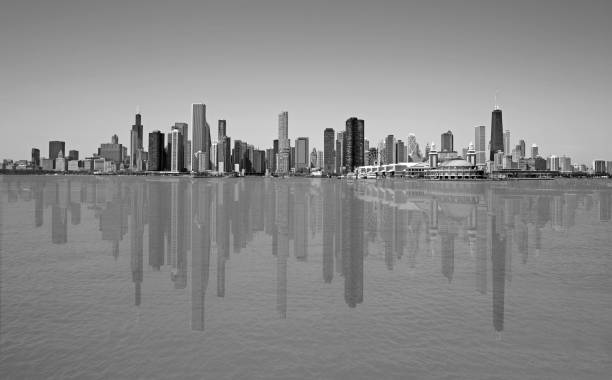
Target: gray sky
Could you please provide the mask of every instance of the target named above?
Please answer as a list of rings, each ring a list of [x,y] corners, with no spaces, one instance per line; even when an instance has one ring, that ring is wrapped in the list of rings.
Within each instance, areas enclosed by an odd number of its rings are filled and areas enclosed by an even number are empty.
[[[207,117],[215,140],[217,119],[228,119],[228,135],[267,149],[276,137],[278,112],[289,110],[289,137],[310,136],[312,146],[321,148],[324,128],[344,129],[345,120],[352,115],[366,119],[366,138],[375,142],[391,132],[404,141],[412,131],[421,145],[433,140],[439,145],[441,132],[453,130],[457,151],[474,139],[474,126],[484,124],[489,128],[494,92],[498,90],[506,129],[510,129],[513,145],[521,138],[539,145],[542,154],[572,155],[573,161],[588,162],[597,157],[612,160],[610,111],[612,107],[612,1],[419,1],[240,1],[131,1],[4,0],[0,6],[0,111],[3,135],[0,158],[28,158],[32,146],[40,147],[42,156],[48,156],[48,140],[65,140],[67,148],[89,155],[116,133],[123,144],[129,144],[129,131],[137,105],[141,109],[146,134],[156,128],[166,132],[175,121],[190,121],[190,103],[207,103]]]

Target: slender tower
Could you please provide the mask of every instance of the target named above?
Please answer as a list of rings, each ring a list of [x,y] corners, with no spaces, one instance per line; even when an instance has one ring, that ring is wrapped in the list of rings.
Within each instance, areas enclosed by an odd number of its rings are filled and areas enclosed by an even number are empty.
[[[504,140],[503,131],[502,112],[497,103],[497,95],[495,98],[495,108],[492,113],[491,129],[490,152],[490,161],[494,161],[495,154],[499,151],[504,151]]]

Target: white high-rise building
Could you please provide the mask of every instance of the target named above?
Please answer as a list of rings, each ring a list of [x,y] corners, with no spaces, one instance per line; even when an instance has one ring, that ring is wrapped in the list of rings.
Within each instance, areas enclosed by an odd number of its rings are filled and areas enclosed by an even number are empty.
[[[281,174],[285,174],[289,173],[290,145],[288,137],[288,111],[284,111],[279,114],[278,119],[278,132],[279,148],[279,152],[277,156],[277,172]]]
[[[182,171],[183,167],[184,152],[183,151],[183,138],[181,133],[179,129],[172,129],[171,134],[171,172],[178,172]]]
[[[507,156],[511,155],[511,151],[510,138],[510,131],[508,130],[507,129],[504,133],[503,137],[504,149],[504,154]]]

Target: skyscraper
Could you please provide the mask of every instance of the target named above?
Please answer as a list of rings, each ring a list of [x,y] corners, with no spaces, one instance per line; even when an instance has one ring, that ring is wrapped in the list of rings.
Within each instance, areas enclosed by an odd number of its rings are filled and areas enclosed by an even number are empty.
[[[415,134],[411,133],[408,135],[407,146],[407,161],[416,162],[420,162],[422,159],[418,143],[417,143]]]
[[[333,174],[335,172],[334,168],[335,160],[334,147],[335,149],[335,141],[334,143],[335,132],[333,128],[326,128],[324,131],[324,169],[323,167],[324,174],[329,175]]]
[[[440,152],[454,152],[454,140],[452,132],[450,130],[441,135],[441,148]]]
[[[184,160],[183,141],[183,137],[179,129],[174,128],[171,132],[171,172],[179,172],[183,171],[184,167],[183,158]]]
[[[535,158],[539,156],[538,146],[536,144],[532,144],[531,151],[531,158],[535,159]]]
[[[143,149],[143,126],[141,123],[141,116],[139,112],[135,116],[135,123],[132,127],[130,137],[130,168],[132,171],[136,171],[138,167],[137,161],[139,156],[138,151]]]
[[[279,149],[277,167],[277,172],[280,174],[285,174],[289,173],[290,165],[290,156],[291,150],[289,141],[288,136],[288,111],[284,111],[279,114],[278,119],[278,131]]]
[[[226,131],[226,120],[218,120],[218,140],[219,142],[222,141],[222,138],[227,136]]]
[[[486,126],[476,126],[475,129],[475,143],[476,161],[477,165],[482,165],[486,164]]]
[[[63,141],[50,141],[49,144],[49,156],[48,158],[54,163],[53,165],[54,170],[55,168],[55,160],[58,156],[59,152],[65,152],[65,142]]]
[[[34,169],[36,169],[40,167],[40,150],[36,148],[32,148],[31,151],[31,158],[32,164],[34,167]]]
[[[504,150],[503,131],[502,113],[501,109],[496,108],[492,113],[491,129],[490,152],[490,161],[494,161],[495,153]]]
[[[183,159],[182,161],[183,165],[182,167],[188,171],[192,170],[191,169],[191,141],[187,139],[189,135],[188,132],[188,124],[183,122],[176,122],[172,129],[178,129],[181,134],[182,138]]]
[[[76,150],[71,150],[68,152],[68,156],[67,159],[70,160],[79,160],[79,152]]]
[[[189,162],[193,161],[193,165],[190,167],[195,171],[199,171],[198,163],[190,158],[198,152],[208,152],[210,155],[211,138],[209,125],[206,120],[206,105],[202,103],[196,104],[195,102],[192,106],[192,124],[193,132],[191,153],[189,157]],[[186,140],[188,135],[184,135],[184,140]]]
[[[520,152],[519,151],[520,158],[525,158],[526,154],[526,145],[524,140],[522,139],[520,140],[519,140]]]
[[[342,173],[342,169],[344,166],[344,132],[338,132],[337,135],[335,154],[336,160],[336,171],[337,175]]]
[[[504,145],[504,154],[507,156],[511,154],[510,135],[510,130],[506,130],[504,133],[504,141],[503,139]]]
[[[298,137],[295,142],[296,148],[296,152],[295,163],[296,171],[302,171],[310,167],[309,162],[309,137]]]
[[[157,130],[153,130],[149,135],[148,147],[149,151],[148,170],[151,171],[160,171],[164,170],[164,134]]]
[[[386,138],[385,142],[384,157],[384,164],[389,164],[394,162],[394,148],[395,140],[394,135],[388,135]]]
[[[355,167],[363,166],[364,154],[364,121],[355,117],[352,117],[346,120],[346,127],[344,135],[344,145],[343,150],[344,162],[344,166],[348,172],[352,172]]]

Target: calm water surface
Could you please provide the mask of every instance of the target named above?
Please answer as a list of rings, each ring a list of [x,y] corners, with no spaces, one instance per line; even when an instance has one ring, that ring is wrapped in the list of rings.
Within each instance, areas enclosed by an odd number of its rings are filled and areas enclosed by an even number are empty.
[[[292,379],[309,378],[356,379],[391,378],[608,379],[612,370],[612,181],[439,182],[310,180],[246,179],[211,180],[125,178],[0,176],[0,378],[25,378],[206,378]]]

